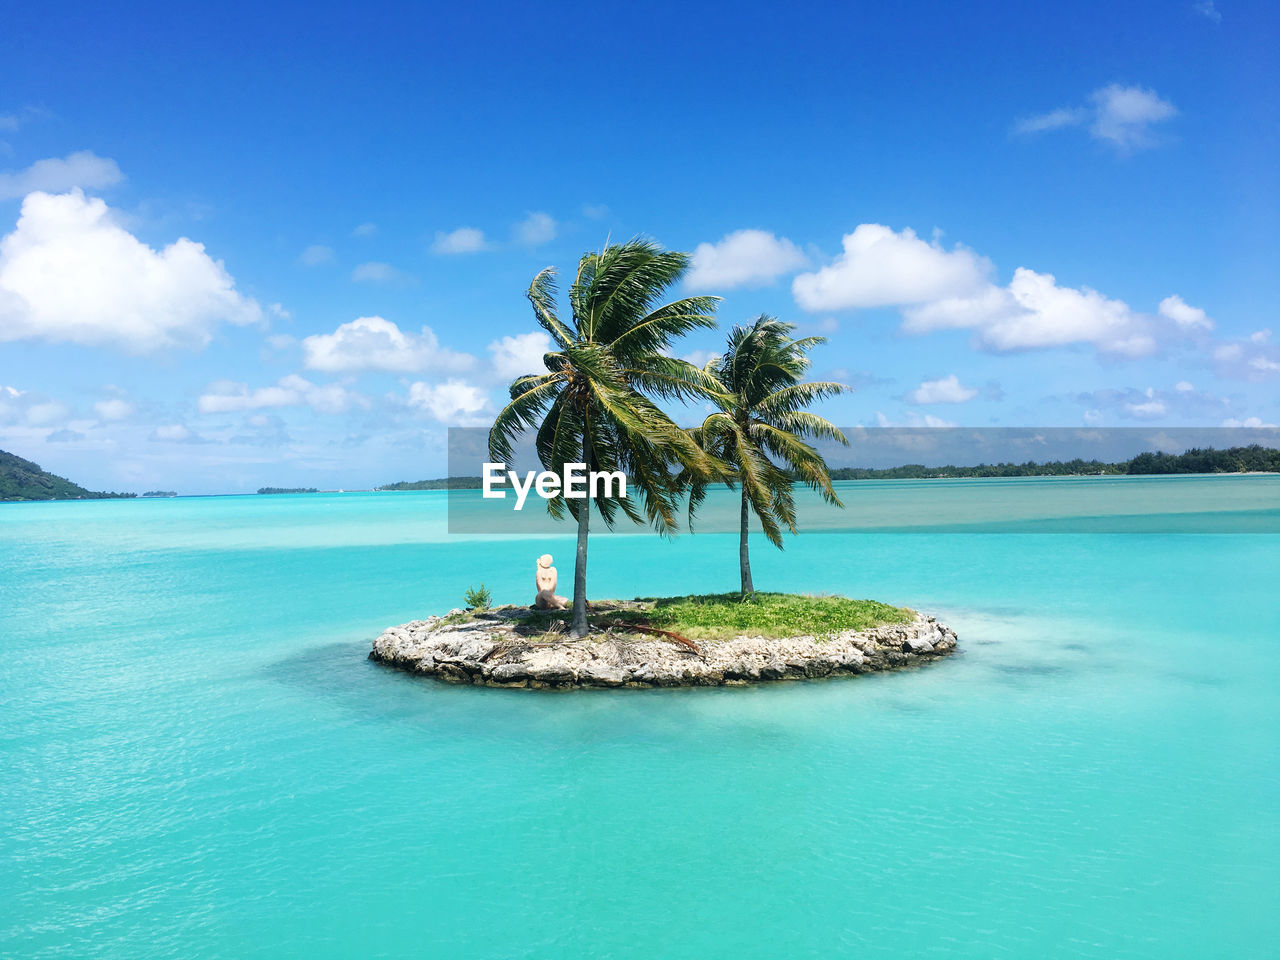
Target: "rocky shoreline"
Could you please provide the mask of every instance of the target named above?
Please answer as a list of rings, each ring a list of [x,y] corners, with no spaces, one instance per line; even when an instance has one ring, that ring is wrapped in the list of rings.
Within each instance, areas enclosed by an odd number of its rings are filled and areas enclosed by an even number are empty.
[[[922,665],[951,654],[956,648],[956,633],[933,617],[917,614],[910,622],[888,623],[861,631],[847,631],[825,636],[803,635],[778,639],[746,636],[695,643],[696,651],[672,639],[612,630],[576,641],[543,632],[533,637],[520,628],[527,607],[502,607],[472,615],[458,609],[443,617],[430,617],[387,629],[374,642],[368,658],[411,673],[430,676],[449,683],[534,689],[621,688],[740,685],[765,681],[817,678],[901,669]]]

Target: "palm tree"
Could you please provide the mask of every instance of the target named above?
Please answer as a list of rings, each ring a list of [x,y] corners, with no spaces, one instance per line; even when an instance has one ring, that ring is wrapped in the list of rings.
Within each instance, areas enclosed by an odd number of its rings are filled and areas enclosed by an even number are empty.
[[[694,365],[667,355],[672,340],[692,329],[713,327],[717,297],[692,297],[663,303],[662,294],[680,279],[690,265],[687,254],[662,250],[649,240],[637,239],[582,256],[568,298],[572,314],[568,324],[557,317],[555,270],[549,267],[536,275],[527,292],[536,320],[551,339],[553,349],[542,357],[547,372],[519,376],[510,386],[511,401],[497,416],[488,436],[491,460],[509,461],[516,436],[536,426],[536,454],[545,469],[560,472],[566,463],[586,463],[586,470],[621,471],[627,476],[628,497],[548,500],[548,511],[559,520],[571,513],[578,522],[571,631],[576,637],[587,634],[586,579],[590,506],[593,501],[608,527],[620,511],[636,523],[650,522],[662,534],[675,532],[679,475],[706,477],[708,469],[706,454],[649,397],[681,401],[708,396],[718,387],[714,380]]]
[[[833,382],[800,382],[810,363],[807,352],[826,341],[824,337],[791,338],[795,326],[763,314],[749,327],[735,326],[728,339],[727,353],[711,359],[702,370],[720,384],[720,392],[711,396],[719,408],[689,433],[709,456],[713,479],[741,489],[739,554],[742,596],[754,593],[750,564],[748,532],[750,510],[756,514],[769,541],[782,550],[782,527],[796,533],[793,481],[797,477],[834,505],[843,506],[834,491],[824,459],[804,438],[825,438],[848,445],[846,436],[828,421],[803,409],[820,399],[849,391],[849,386]],[[688,471],[680,479],[689,489],[690,527],[695,510],[705,497],[708,480]]]

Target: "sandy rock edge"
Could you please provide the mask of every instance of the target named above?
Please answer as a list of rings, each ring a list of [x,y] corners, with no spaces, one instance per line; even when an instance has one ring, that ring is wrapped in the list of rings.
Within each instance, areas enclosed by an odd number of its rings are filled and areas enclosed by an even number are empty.
[[[918,614],[911,622],[882,625],[865,631],[847,631],[824,637],[806,635],[777,639],[743,636],[724,641],[698,643],[699,655],[671,641],[623,633],[600,636],[578,641],[532,642],[515,634],[501,609],[471,623],[446,623],[447,617],[431,617],[387,629],[374,642],[368,658],[410,673],[431,676],[448,683],[534,689],[625,688],[735,685],[789,679],[809,679],[911,668],[945,657],[956,649],[956,632],[933,617]]]

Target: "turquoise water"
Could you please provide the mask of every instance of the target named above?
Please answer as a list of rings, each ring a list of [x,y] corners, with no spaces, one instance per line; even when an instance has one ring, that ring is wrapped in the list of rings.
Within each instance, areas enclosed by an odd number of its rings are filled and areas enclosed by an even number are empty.
[[[831,527],[754,554],[757,587],[841,591],[936,612],[959,631],[962,654],[925,671],[743,689],[545,694],[439,686],[388,671],[364,659],[380,628],[459,603],[465,586],[485,579],[499,602],[529,599],[531,558],[547,549],[569,570],[572,540],[447,539],[441,493],[0,505],[0,955],[7,957],[915,957],[1270,958],[1280,937],[1280,589],[1280,541],[1268,534],[856,534]],[[673,541],[616,535],[593,541],[590,584],[596,596],[734,589],[735,538],[702,534]],[[1249,511],[1274,500],[1276,478],[1242,477]]]

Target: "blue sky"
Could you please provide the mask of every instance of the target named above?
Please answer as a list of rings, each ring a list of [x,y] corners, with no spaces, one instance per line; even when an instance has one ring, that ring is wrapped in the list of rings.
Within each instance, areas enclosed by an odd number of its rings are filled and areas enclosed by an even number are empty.
[[[542,266],[571,270],[582,251],[640,233],[695,255],[688,289],[722,294],[721,327],[771,312],[831,338],[815,355],[814,372],[857,387],[822,411],[840,424],[1203,426],[1280,423],[1280,56],[1280,14],[1272,3],[1193,3],[653,5],[218,5],[217,9],[41,4],[8,10],[0,42],[0,446],[95,488],[237,491],[265,484],[352,488],[442,474],[445,426],[482,423],[502,397],[505,377],[541,352],[523,290]],[[691,337],[683,351],[703,358],[724,333]]]

